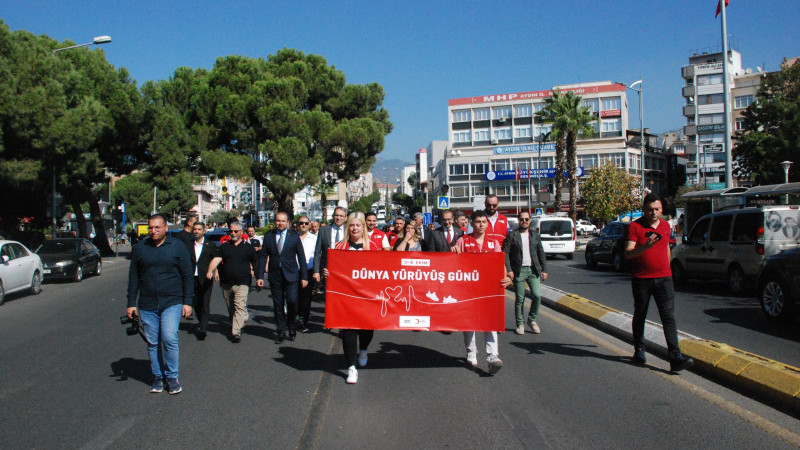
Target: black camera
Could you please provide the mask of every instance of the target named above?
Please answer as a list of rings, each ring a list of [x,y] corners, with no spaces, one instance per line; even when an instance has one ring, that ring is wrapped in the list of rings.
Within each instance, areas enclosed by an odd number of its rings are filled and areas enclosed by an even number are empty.
[[[131,324],[126,330],[127,335],[131,336],[139,334],[140,325],[140,321],[139,316],[134,313],[131,318],[128,318],[126,314],[120,317],[120,324],[125,325]]]

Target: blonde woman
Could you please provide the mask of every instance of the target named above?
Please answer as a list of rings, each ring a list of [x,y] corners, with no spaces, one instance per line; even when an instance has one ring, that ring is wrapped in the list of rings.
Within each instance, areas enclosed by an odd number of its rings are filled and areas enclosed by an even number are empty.
[[[422,251],[422,237],[421,232],[416,222],[412,220],[405,224],[403,230],[396,240],[393,250],[398,251]]]
[[[351,384],[357,383],[358,374],[356,363],[361,367],[365,367],[368,360],[367,348],[373,338],[374,330],[346,329],[341,329],[340,334],[342,339],[345,356],[349,365],[346,383]],[[361,251],[382,249],[372,246],[366,232],[366,220],[364,214],[360,212],[355,212],[350,214],[345,225],[345,233],[343,239],[335,245],[335,249]],[[330,273],[327,268],[323,271],[325,276],[329,277]]]

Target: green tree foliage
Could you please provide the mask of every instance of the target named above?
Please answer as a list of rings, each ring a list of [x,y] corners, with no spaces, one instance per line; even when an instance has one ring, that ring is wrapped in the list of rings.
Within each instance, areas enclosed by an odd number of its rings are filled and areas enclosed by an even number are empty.
[[[583,134],[591,134],[594,130],[588,125],[594,119],[589,107],[582,105],[582,97],[571,91],[562,94],[560,90],[556,90],[551,97],[545,99],[545,108],[537,114],[546,122],[553,125],[553,135],[556,141],[556,158],[557,162],[556,185],[556,207],[560,206],[560,184],[565,165],[568,176],[570,213],[573,219],[577,218],[577,153],[576,141]]]
[[[42,193],[52,190],[52,178],[55,171],[57,190],[83,221],[81,204],[88,203],[99,246],[104,253],[110,253],[96,195],[92,189],[107,180],[108,171],[120,173],[131,169],[126,163],[142,151],[139,138],[141,105],[139,91],[125,69],[117,70],[107,62],[102,50],[73,49],[54,54],[53,49],[73,45],[70,41],[59,43],[46,36],[36,36],[24,31],[11,32],[6,24],[0,20],[0,135],[2,139],[0,158],[0,188],[14,188],[15,195],[3,202],[1,210],[12,216],[22,209],[32,208],[24,199],[37,197],[41,204],[47,199]]]
[[[227,220],[231,218],[237,218],[239,215],[239,211],[235,209],[228,210],[220,209],[210,214],[207,226],[211,227],[217,224],[221,224],[223,226],[227,226]]]
[[[586,204],[586,214],[594,220],[608,221],[621,214],[637,209],[637,198],[636,194],[638,183],[637,179],[612,163],[608,162],[599,167],[590,169],[589,177],[582,189],[582,197]]]
[[[784,172],[779,163],[786,160],[793,161],[796,169],[800,164],[800,63],[789,67],[783,67],[781,71],[769,74],[762,79],[760,89],[756,96],[756,101],[749,106],[744,113],[744,125],[745,129],[736,133],[737,144],[732,151],[735,161],[734,175],[741,178],[750,179],[758,184],[774,184],[784,182]],[[790,182],[800,181],[800,170],[790,170]]]
[[[348,208],[348,212],[358,211],[366,213],[371,210],[372,204],[379,201],[382,194],[378,191],[373,191],[372,193],[359,199],[351,204]]]

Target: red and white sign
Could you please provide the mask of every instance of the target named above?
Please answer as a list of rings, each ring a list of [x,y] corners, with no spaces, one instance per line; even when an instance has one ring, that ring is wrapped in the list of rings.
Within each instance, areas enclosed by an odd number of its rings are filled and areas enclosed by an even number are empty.
[[[505,292],[500,282],[505,275],[503,252],[490,253],[374,252],[355,252],[343,250],[329,250],[327,259],[330,275],[326,283],[325,328],[399,330],[470,331],[505,331]]]
[[[553,94],[552,90],[539,91],[481,96],[452,99],[449,100],[448,105],[452,106],[484,103],[488,103],[508,101],[516,101],[538,99],[549,97]],[[562,89],[562,92],[566,92],[571,91],[579,95],[588,95],[606,92],[617,92],[626,90],[626,85],[617,83],[615,84],[585,86],[567,89]]]
[[[621,116],[621,110],[619,109],[614,109],[610,110],[605,110],[601,112],[601,117],[617,117]]]

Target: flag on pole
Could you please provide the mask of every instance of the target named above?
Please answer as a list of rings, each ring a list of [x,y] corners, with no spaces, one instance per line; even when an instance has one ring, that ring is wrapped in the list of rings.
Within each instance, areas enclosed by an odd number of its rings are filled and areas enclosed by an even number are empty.
[[[521,176],[520,170],[518,165],[515,171],[515,180],[520,180]]]
[[[715,18],[719,16],[719,15],[722,11],[722,0],[719,0],[718,3],[716,11]],[[727,8],[728,5],[730,0],[725,0],[725,7]]]

